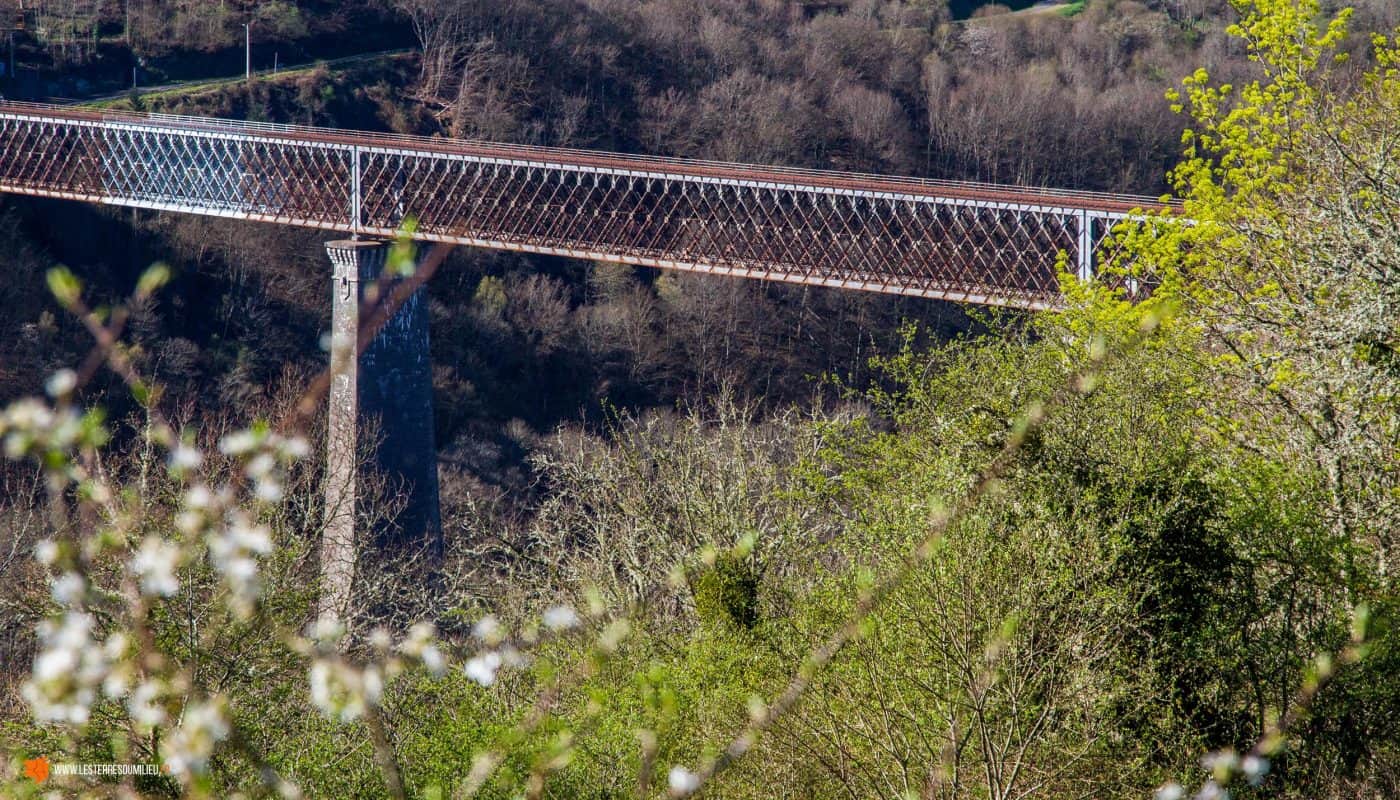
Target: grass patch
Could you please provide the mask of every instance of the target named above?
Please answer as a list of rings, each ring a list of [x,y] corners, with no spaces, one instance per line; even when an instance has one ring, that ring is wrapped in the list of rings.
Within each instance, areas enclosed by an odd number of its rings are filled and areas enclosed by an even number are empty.
[[[163,90],[139,93],[135,99],[139,102],[140,106],[174,99],[195,97],[242,84],[247,81],[243,76],[229,78],[185,84]],[[108,99],[81,104],[79,107],[110,110],[141,110],[131,95]],[[278,83],[307,74],[317,69],[321,65],[314,64],[296,68],[281,70],[275,75],[254,76],[254,83]]]

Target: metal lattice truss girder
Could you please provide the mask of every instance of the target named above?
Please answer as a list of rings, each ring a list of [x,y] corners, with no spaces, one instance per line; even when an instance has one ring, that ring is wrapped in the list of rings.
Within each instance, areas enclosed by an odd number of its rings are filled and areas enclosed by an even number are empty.
[[[1159,203],[1145,198],[666,159],[155,115],[120,115],[14,103],[0,105],[0,191],[136,207],[271,222],[374,236],[392,236],[411,218],[417,239],[789,282],[1036,309],[1054,306],[1060,301],[1056,266],[1062,252],[1081,277],[1093,274],[1094,253],[1116,222]]]

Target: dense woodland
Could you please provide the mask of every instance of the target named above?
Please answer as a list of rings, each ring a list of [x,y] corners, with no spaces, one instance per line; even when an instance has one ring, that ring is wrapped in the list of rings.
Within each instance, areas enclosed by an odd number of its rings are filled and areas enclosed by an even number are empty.
[[[1400,27],[1400,7],[1388,0],[1091,0],[1029,11],[937,0],[301,0],[0,0],[0,18],[23,16],[17,86],[122,87],[134,64],[161,78],[218,78],[241,72],[245,22],[260,65],[408,48],[370,61],[309,67],[249,84],[131,96],[124,107],[250,119],[786,165],[1182,196],[1197,226],[1147,226],[1125,236],[1122,269],[1160,289],[1149,303],[1123,304],[1108,288],[1068,285],[1070,310],[1037,316],[505,253],[455,250],[429,285],[446,562],[363,553],[345,631],[314,629],[323,419],[271,434],[326,363],[329,275],[320,233],[0,196],[6,280],[0,306],[0,526],[0,792],[38,797],[23,760],[173,764],[172,775],[89,785],[93,795],[379,797],[773,797],[928,798],[1233,797],[1380,798],[1400,795],[1400,650],[1396,637],[1399,241],[1392,223],[1400,202],[1389,138],[1400,132],[1400,53],[1371,35]],[[93,356],[92,327],[123,318],[120,343]],[[1347,33],[1326,27],[1344,5]]]

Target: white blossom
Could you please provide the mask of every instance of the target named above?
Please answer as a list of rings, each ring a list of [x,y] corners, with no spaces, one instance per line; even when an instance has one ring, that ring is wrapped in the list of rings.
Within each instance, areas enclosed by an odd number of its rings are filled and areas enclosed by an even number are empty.
[[[421,655],[421,659],[424,666],[434,677],[439,677],[445,673],[447,668],[446,659],[437,647],[430,645],[425,647]]]
[[[318,644],[323,645],[334,645],[345,634],[345,627],[339,620],[332,616],[320,616],[312,623],[308,631],[308,637]]]
[[[57,399],[70,395],[77,386],[77,374],[71,369],[64,368],[58,371],[49,377],[45,384],[46,390],[50,397]]]
[[[227,435],[220,441],[219,450],[226,455],[238,457],[249,454],[258,447],[258,438],[253,432],[244,430]]]
[[[24,398],[7,407],[3,418],[6,425],[15,429],[28,430],[45,429],[51,427],[54,417],[53,411],[43,402],[35,398]]]
[[[117,660],[121,658],[126,654],[127,648],[130,642],[126,633],[118,631],[111,634],[104,643],[103,648],[104,652],[109,660]]]
[[[169,459],[169,465],[172,469],[181,471],[198,469],[203,464],[203,454],[197,449],[181,443],[171,453]]]
[[[493,644],[500,641],[502,627],[496,617],[489,615],[484,617],[473,625],[472,635],[476,638],[489,644]]]
[[[310,444],[305,438],[298,436],[292,436],[281,441],[281,452],[286,459],[291,460],[298,460],[306,458],[310,453]]]
[[[77,666],[78,660],[78,653],[68,648],[58,648],[42,652],[36,657],[32,674],[35,681],[53,682],[71,675]]]
[[[147,681],[137,686],[127,699],[126,703],[127,709],[132,721],[143,727],[152,727],[166,723],[166,712],[155,702],[159,700],[162,690],[161,686],[153,681]]]
[[[1257,786],[1270,769],[1270,763],[1268,759],[1255,755],[1248,755],[1241,761],[1241,770],[1248,781],[1252,786]]]
[[[264,479],[260,479],[255,482],[254,491],[254,495],[259,501],[270,504],[280,502],[284,495],[284,490],[282,485],[279,481]]]
[[[310,695],[313,704],[329,716],[335,713],[335,709],[332,704],[331,671],[331,666],[329,662],[318,660],[311,665],[309,672]]]
[[[555,630],[566,630],[576,627],[580,621],[576,612],[572,607],[565,605],[556,605],[546,610],[542,618],[545,625],[549,628]]]
[[[74,572],[66,572],[52,579],[50,583],[51,594],[56,603],[65,606],[75,606],[84,596],[86,589],[86,582],[80,575]]]
[[[1154,800],[1182,800],[1186,790],[1178,783],[1172,782],[1164,785],[1157,789],[1153,796]]]
[[[245,469],[248,476],[256,480],[260,480],[271,475],[276,465],[275,461],[272,455],[264,452],[253,458],[248,464]]]
[[[140,548],[132,558],[129,565],[131,572],[139,578],[142,593],[151,596],[171,596],[179,589],[179,583],[175,573],[180,557],[180,548],[175,544],[153,535],[145,538]]]
[[[444,656],[435,644],[436,632],[435,627],[429,623],[420,622],[411,627],[408,636],[398,649],[405,655],[420,660],[425,667],[435,676],[440,676],[445,672],[447,664]]]
[[[35,558],[41,564],[47,566],[51,565],[57,560],[58,552],[58,547],[57,543],[50,539],[44,539],[37,542],[34,549]]]
[[[271,533],[266,525],[256,524],[243,512],[236,511],[230,514],[226,524],[212,531],[208,538],[209,551],[215,568],[224,578],[231,592],[235,611],[244,616],[251,612],[252,605],[259,595],[258,564],[256,557],[270,552],[272,547]]]
[[[9,458],[18,459],[37,449],[60,450],[69,450],[79,441],[85,432],[81,416],[72,408],[55,411],[38,399],[28,398],[9,405],[0,417],[0,432],[7,432],[5,440],[5,452]]]
[[[24,456],[36,443],[40,437],[45,437],[55,423],[55,414],[46,404],[36,398],[25,398],[9,405],[0,417],[0,432],[7,432],[5,440],[5,453],[9,458],[18,459]]]
[[[243,549],[251,553],[262,555],[270,553],[272,546],[270,529],[266,525],[254,524],[241,514],[235,514],[226,530],[226,537],[235,546]]]
[[[204,771],[216,745],[229,735],[229,727],[225,718],[221,702],[216,700],[211,702],[192,702],[185,708],[178,728],[164,740],[162,747],[164,762],[174,774],[185,776]]]
[[[407,654],[414,655],[422,648],[432,643],[436,636],[435,626],[427,622],[419,622],[410,627],[407,638],[401,646],[401,650]]]
[[[503,665],[515,669],[523,668],[529,664],[529,657],[513,646],[507,645],[500,648],[499,652],[501,656]]]
[[[110,502],[113,497],[112,492],[108,483],[100,479],[93,479],[87,485],[87,498],[92,502],[98,504],[104,504]]]
[[[206,520],[204,515],[196,512],[186,511],[182,511],[175,516],[174,522],[176,529],[188,536],[193,536],[201,532],[205,526]]]
[[[361,670],[338,660],[324,659],[315,660],[309,670],[310,693],[312,702],[326,717],[346,722],[351,722],[363,716],[370,707],[378,704],[383,694],[383,678],[377,666],[371,665]]]
[[[125,633],[118,631],[109,635],[102,648],[107,664],[107,674],[102,680],[103,693],[112,698],[117,698],[125,695],[130,681],[131,664],[125,660],[130,641]]]
[[[1201,763],[1204,768],[1213,772],[1228,773],[1233,771],[1239,766],[1239,759],[1235,752],[1229,749],[1212,752],[1201,758]]]
[[[672,794],[676,796],[687,796],[692,794],[700,788],[701,782],[698,775],[681,766],[672,766],[668,774],[668,785]]]
[[[502,664],[502,655],[494,651],[487,651],[468,660],[464,666],[464,671],[467,677],[483,687],[489,687],[495,682],[498,671]]]
[[[190,488],[185,495],[184,504],[187,508],[197,510],[207,510],[213,508],[216,498],[214,494],[206,485],[200,484]]]
[[[383,689],[383,678],[377,666],[371,664],[361,673],[362,679],[361,686],[363,700],[370,705],[377,705],[382,697]]]
[[[116,647],[105,647],[93,640],[95,622],[92,616],[84,612],[69,610],[58,621],[44,620],[37,629],[41,648],[35,659],[30,678],[22,688],[22,693],[36,718],[42,721],[82,724],[87,721],[99,687],[103,686],[110,672],[112,659],[120,656],[126,639],[114,637]]]

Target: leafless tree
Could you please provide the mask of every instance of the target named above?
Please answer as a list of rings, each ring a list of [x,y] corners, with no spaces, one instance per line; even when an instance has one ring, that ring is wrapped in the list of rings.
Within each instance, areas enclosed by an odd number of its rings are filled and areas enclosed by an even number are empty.
[[[460,0],[394,0],[395,7],[408,18],[418,40],[421,52],[419,94],[426,99],[438,99],[443,88],[456,70],[466,28],[466,5]]]

